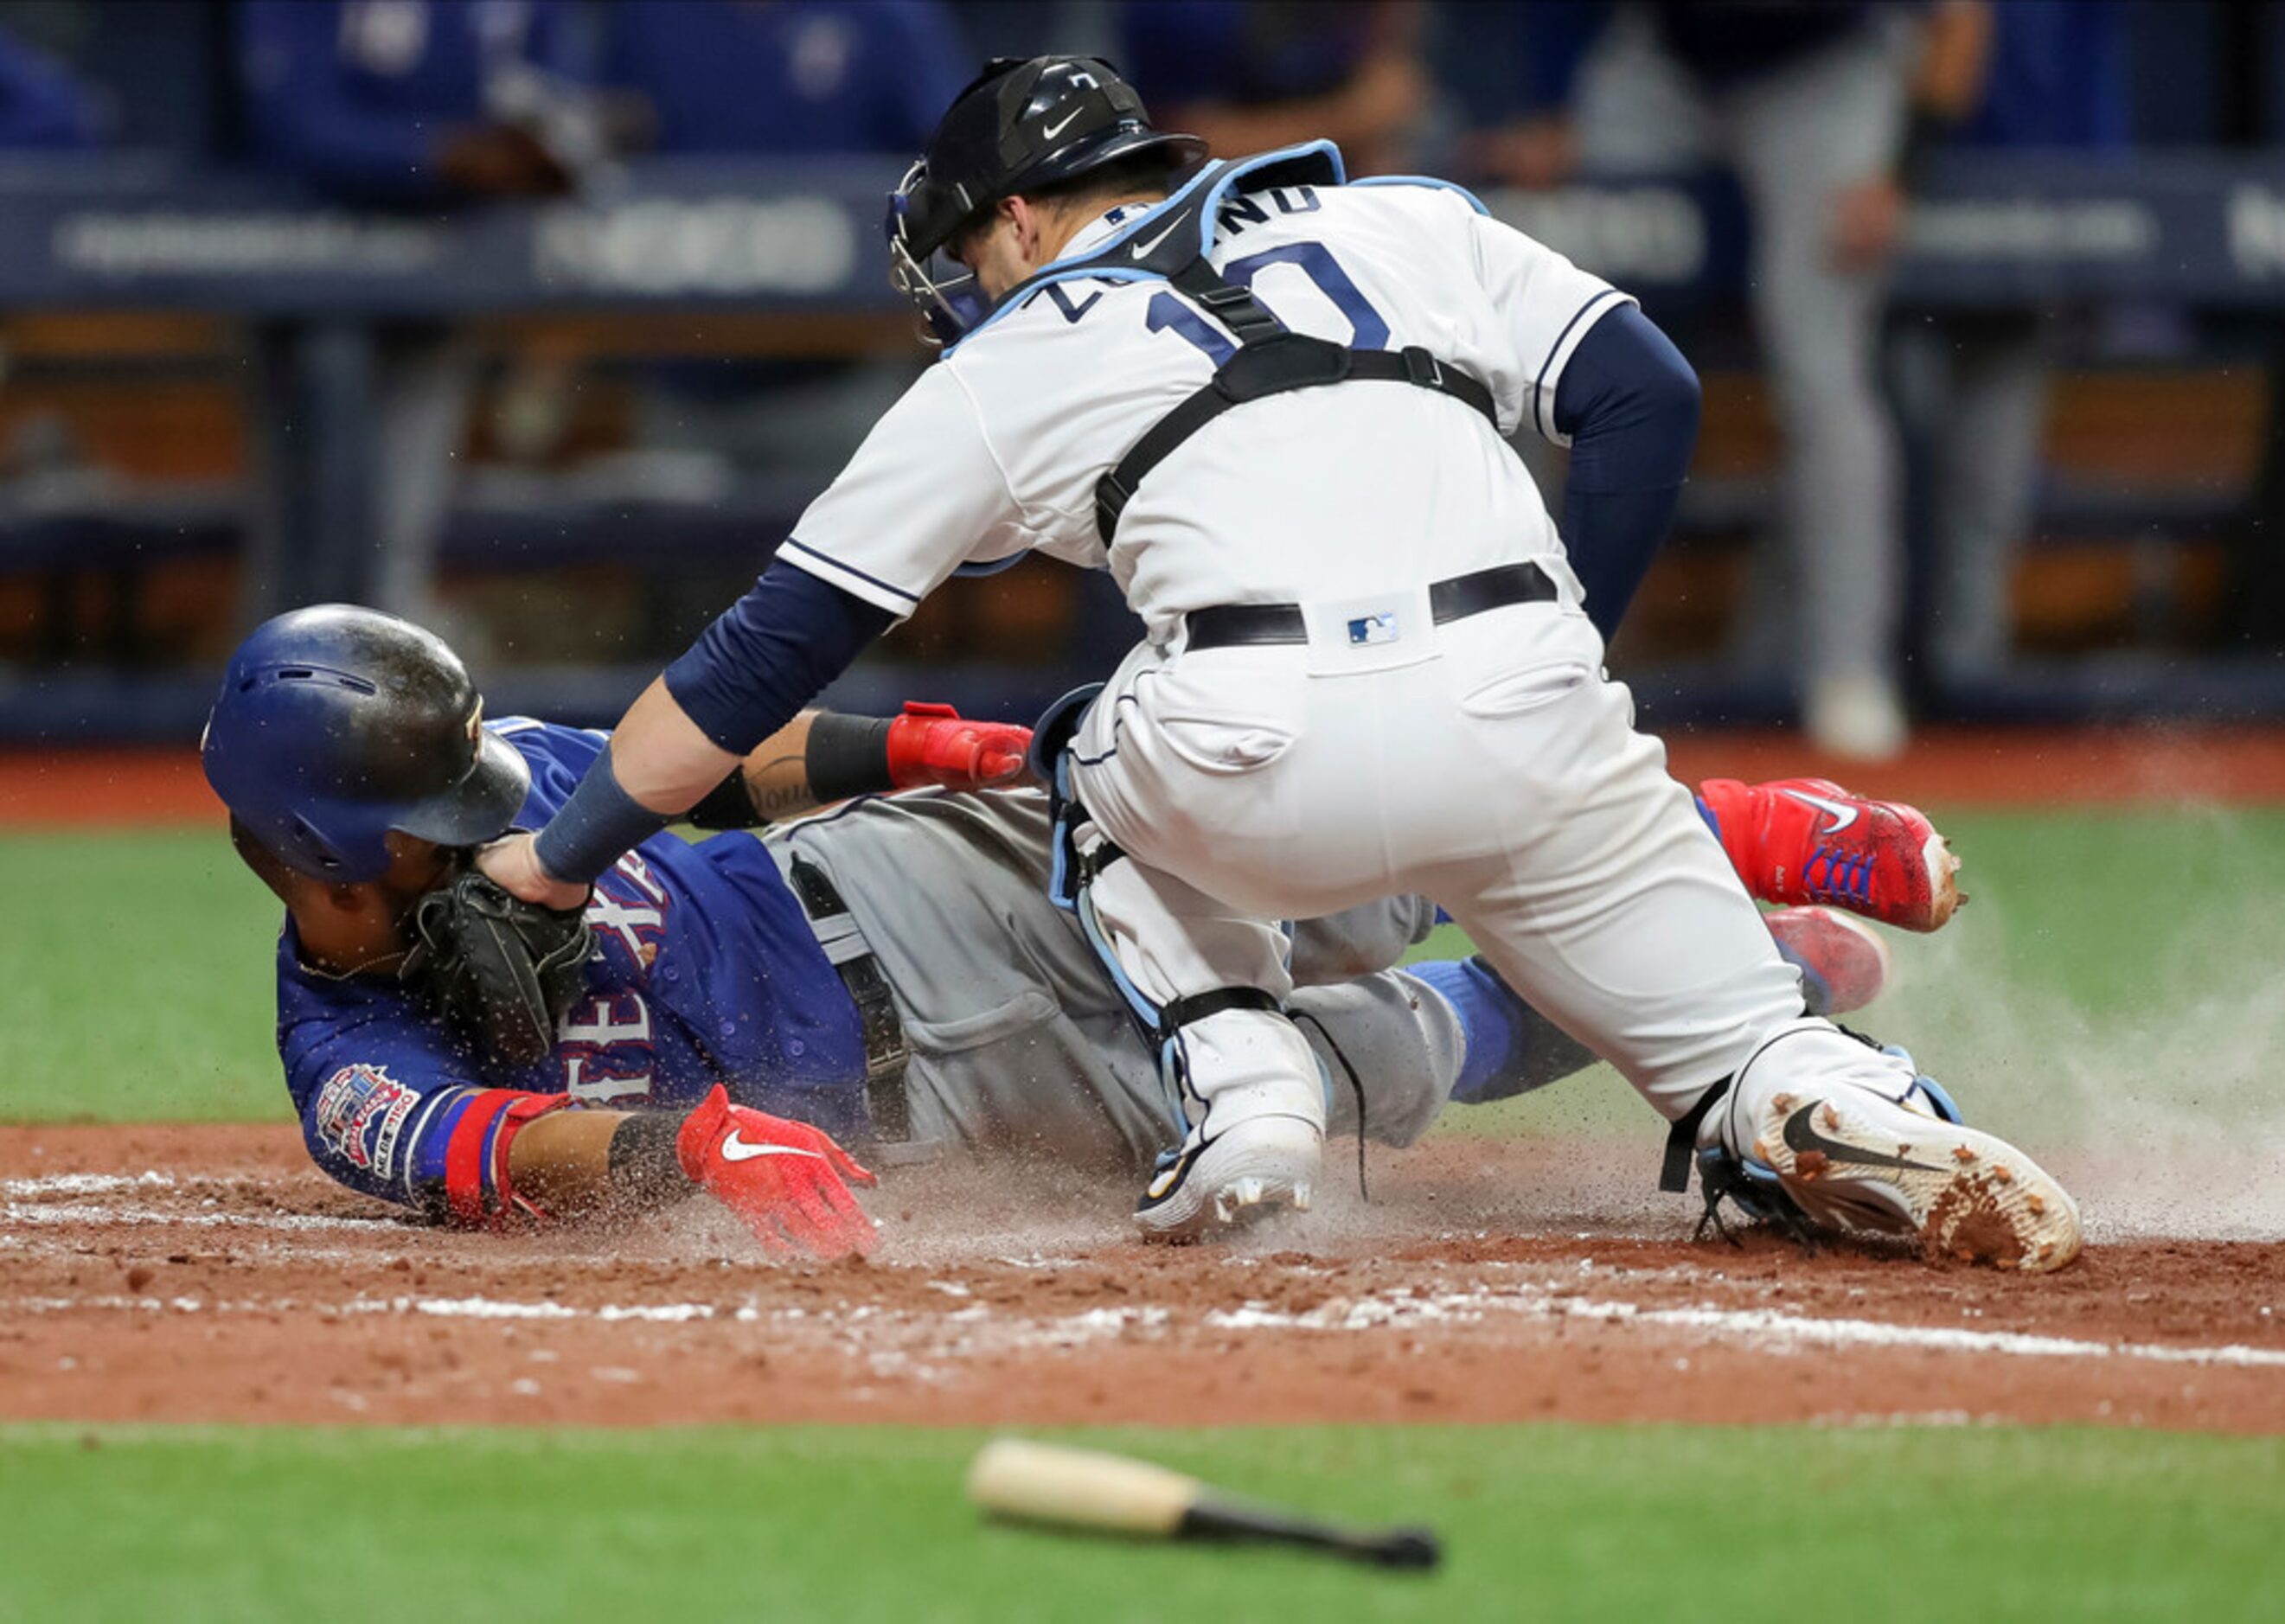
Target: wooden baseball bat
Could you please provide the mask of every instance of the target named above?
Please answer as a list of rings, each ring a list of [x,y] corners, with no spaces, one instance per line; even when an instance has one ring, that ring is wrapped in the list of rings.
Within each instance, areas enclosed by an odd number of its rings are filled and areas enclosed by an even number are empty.
[[[1227,1497],[1200,1480],[1146,1462],[1106,1453],[1005,1438],[986,1445],[971,1464],[967,1483],[969,1496],[990,1515],[1040,1525],[1147,1538],[1260,1542],[1295,1545],[1394,1568],[1431,1569],[1441,1560],[1436,1535],[1424,1529],[1349,1530]]]

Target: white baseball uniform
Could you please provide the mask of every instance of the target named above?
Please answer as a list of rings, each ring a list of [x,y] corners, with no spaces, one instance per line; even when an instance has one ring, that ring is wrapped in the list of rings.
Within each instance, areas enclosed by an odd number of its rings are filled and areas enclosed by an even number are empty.
[[[1093,708],[1074,747],[1073,783],[1095,828],[1127,854],[1093,882],[1093,923],[1132,988],[1154,1005],[1234,985],[1291,994],[1281,920],[1317,915],[1401,890],[1433,896],[1531,1004],[1607,1056],[1671,1119],[1802,1008],[1799,985],[1655,741],[1633,731],[1630,697],[1603,673],[1603,653],[1538,489],[1503,437],[1527,423],[1552,440],[1555,388],[1580,339],[1626,296],[1433,182],[1255,191],[1221,211],[1210,261],[1296,330],[1363,349],[1419,346],[1490,387],[1500,432],[1457,399],[1401,384],[1357,381],[1255,400],[1208,424],[1140,482],[1106,554],[1094,516],[1095,483],[1158,420],[1210,380],[1229,338],[1164,280],[1101,278],[1045,286],[1001,310],[921,379],[805,516],[781,556],[847,592],[902,615],[958,567],[1005,561],[1030,549],[1112,570],[1148,630]],[[1185,1030],[1182,1110],[1192,1133],[1259,1113],[1323,1118],[1317,1064],[1290,1022],[1261,1009],[1227,1008]],[[1185,650],[1184,612],[1246,602],[1300,602],[1311,633],[1307,644]],[[1557,581],[1561,597],[1432,623],[1429,583],[1529,560]],[[1127,208],[1089,225],[1064,255],[1084,257],[1122,233],[1148,248],[1153,217]]]

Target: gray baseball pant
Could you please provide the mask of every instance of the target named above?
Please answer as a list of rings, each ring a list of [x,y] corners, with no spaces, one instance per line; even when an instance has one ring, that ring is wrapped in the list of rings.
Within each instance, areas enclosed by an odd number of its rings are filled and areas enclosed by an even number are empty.
[[[797,852],[827,871],[891,985],[911,1055],[907,1076],[914,1149],[1007,1151],[1126,1173],[1142,1170],[1182,1136],[1156,1056],[1075,921],[1049,901],[1050,824],[1047,797],[1033,791],[980,794],[921,793],[861,801],[771,833],[767,839],[782,854]],[[1459,1022],[1441,998],[1390,966],[1433,924],[1433,905],[1408,896],[1298,926],[1293,933],[1294,1016],[1327,1071],[1332,1132],[1364,1135],[1392,1146],[1409,1144],[1425,1130],[1448,1097],[1465,1051]]]

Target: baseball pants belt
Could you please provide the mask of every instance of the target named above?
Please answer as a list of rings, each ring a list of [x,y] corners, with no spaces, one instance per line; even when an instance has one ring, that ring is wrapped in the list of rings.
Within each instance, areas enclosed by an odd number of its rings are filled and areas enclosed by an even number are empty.
[[[1494,567],[1434,582],[1428,587],[1433,621],[1441,625],[1510,604],[1556,600],[1559,592],[1553,579],[1536,564],[1527,562]],[[1305,644],[1309,639],[1301,606],[1293,602],[1214,606],[1190,612],[1185,617],[1189,651],[1243,645]]]
[[[912,1136],[906,1078],[909,1052],[889,982],[878,961],[865,942],[843,897],[821,867],[797,854],[785,866],[787,879],[860,1014],[865,1050],[867,1108],[876,1139],[886,1142],[903,1142]]]

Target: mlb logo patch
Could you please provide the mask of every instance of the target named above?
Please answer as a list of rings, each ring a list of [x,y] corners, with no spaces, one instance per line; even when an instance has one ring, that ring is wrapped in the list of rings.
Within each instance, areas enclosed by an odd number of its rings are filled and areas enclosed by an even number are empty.
[[[419,1093],[389,1079],[384,1067],[355,1063],[339,1070],[327,1079],[317,1100],[313,1118],[321,1142],[352,1165],[385,1178],[393,1175],[395,1154],[406,1120],[420,1100]]]
[[[1355,647],[1390,643],[1399,639],[1398,616],[1393,612],[1383,612],[1350,619],[1347,623],[1347,635],[1350,645]]]

